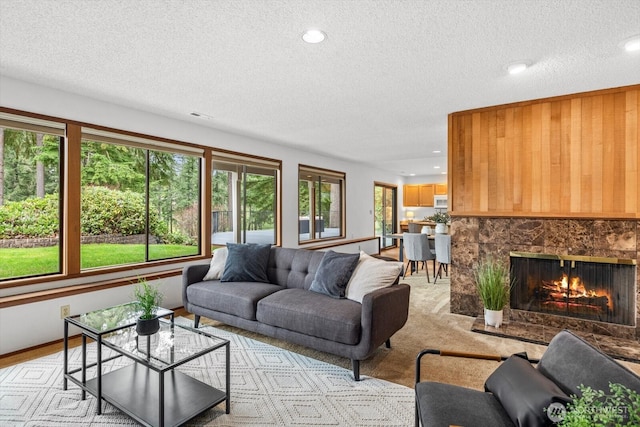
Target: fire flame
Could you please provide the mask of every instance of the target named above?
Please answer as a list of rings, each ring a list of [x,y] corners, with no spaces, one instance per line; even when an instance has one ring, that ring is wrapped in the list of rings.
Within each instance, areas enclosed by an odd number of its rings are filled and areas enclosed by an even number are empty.
[[[579,277],[571,277],[571,282],[569,285],[569,279],[567,275],[563,274],[561,281],[553,281],[559,288],[557,290],[567,292],[568,289],[571,295],[578,295],[590,297],[594,297],[598,296],[596,291],[592,290],[587,290]]]
[[[564,272],[560,280],[553,280],[552,282],[556,287],[557,292],[562,293],[564,297],[595,297],[604,296],[608,297],[608,305],[611,310],[612,308],[612,302],[610,296],[606,293],[599,294],[594,290],[587,289],[580,278],[576,276],[571,278],[571,281],[569,278]]]

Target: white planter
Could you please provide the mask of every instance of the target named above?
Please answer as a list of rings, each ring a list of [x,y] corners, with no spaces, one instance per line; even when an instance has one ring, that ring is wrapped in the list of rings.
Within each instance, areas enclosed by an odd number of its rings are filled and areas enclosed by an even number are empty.
[[[492,326],[499,328],[502,323],[503,319],[503,310],[489,310],[485,308],[484,313],[485,325]]]
[[[423,226],[421,229],[421,233],[423,234],[427,234],[428,235],[432,233],[432,231],[431,227],[427,226]]]
[[[446,224],[442,223],[437,223],[435,227],[435,232],[438,233],[442,234],[446,233]]]

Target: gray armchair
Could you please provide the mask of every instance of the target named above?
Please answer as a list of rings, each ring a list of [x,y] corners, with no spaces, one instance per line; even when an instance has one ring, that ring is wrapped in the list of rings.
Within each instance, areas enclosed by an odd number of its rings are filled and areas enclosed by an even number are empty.
[[[595,390],[609,391],[609,383],[619,383],[636,392],[640,389],[640,377],[598,349],[567,330],[563,330],[552,339],[540,360],[526,359],[526,353],[520,353],[510,356],[475,354],[433,349],[425,349],[418,354],[416,361],[415,395],[416,399],[415,426],[448,426],[452,425],[469,426],[551,425],[558,420],[551,418],[563,413],[558,408],[564,409],[571,395],[581,395],[580,386],[588,386]],[[421,361],[424,355],[433,355],[502,361],[485,382],[485,392],[449,384],[421,380]],[[632,425],[629,418],[638,414],[626,410],[620,413],[625,420],[621,425]],[[556,411],[546,411],[553,407]]]

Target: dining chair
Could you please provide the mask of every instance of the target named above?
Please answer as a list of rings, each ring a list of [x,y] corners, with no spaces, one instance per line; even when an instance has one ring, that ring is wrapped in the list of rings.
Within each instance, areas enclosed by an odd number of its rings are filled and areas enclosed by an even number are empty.
[[[408,262],[404,270],[403,277],[405,277],[408,269],[413,265],[417,271],[419,262],[423,264],[425,269],[428,283],[430,283],[427,261],[429,260],[433,260],[434,275],[435,277],[435,262],[436,256],[430,245],[428,237],[426,234],[418,233],[403,233],[403,243],[405,252],[405,256]],[[414,271],[413,266],[411,271]]]
[[[439,264],[438,270],[437,274],[434,274],[434,283],[436,283],[439,276],[441,279],[443,270],[448,277],[448,268],[451,261],[451,235],[439,233],[435,235],[435,252],[436,260]]]
[[[408,224],[408,232],[411,233],[420,233],[421,231],[422,225],[417,223],[413,223],[411,222],[409,223]]]

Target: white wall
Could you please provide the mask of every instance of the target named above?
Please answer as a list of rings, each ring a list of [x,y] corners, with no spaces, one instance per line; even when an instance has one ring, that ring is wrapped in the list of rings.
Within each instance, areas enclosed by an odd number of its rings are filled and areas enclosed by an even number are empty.
[[[374,202],[374,181],[393,183],[402,186],[402,178],[393,174],[354,163],[271,143],[267,141],[220,131],[189,121],[188,117],[183,121],[116,105],[6,77],[0,75],[0,106],[103,126],[220,148],[282,160],[282,199],[283,213],[282,247],[298,247],[297,220],[297,175],[299,163],[345,172],[347,185],[346,193],[347,207],[346,229],[347,239],[374,236],[373,206]],[[0,355],[62,338],[63,323],[60,317],[60,305],[70,304],[72,314],[79,313],[130,301],[133,288],[129,286],[117,288],[35,303],[0,309]],[[158,281],[165,296],[163,306],[170,308],[182,306],[180,277]],[[360,248],[371,253],[378,249],[369,242],[361,245],[351,245],[343,251],[356,251]],[[106,276],[93,276],[92,281],[102,281]]]
[[[424,175],[405,177],[405,184],[447,184],[447,175],[438,174],[436,175]]]

